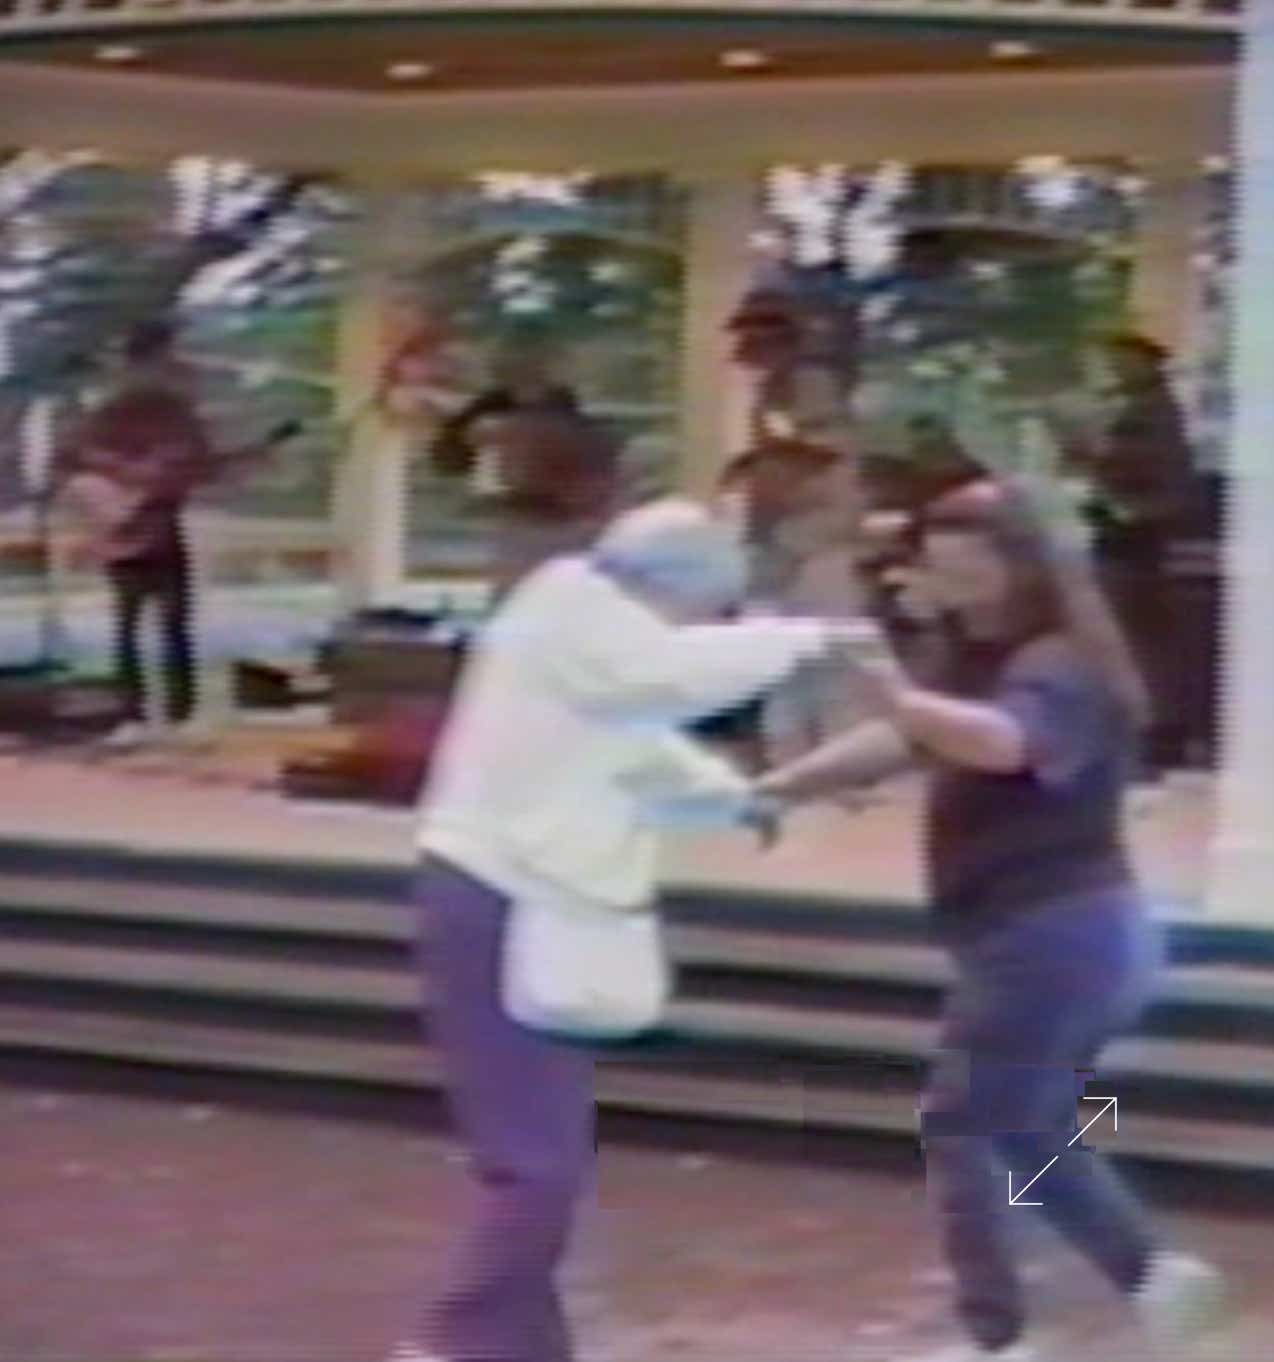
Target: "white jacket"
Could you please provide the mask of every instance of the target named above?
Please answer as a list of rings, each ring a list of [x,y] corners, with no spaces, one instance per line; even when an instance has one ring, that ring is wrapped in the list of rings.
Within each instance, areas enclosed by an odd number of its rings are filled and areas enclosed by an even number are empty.
[[[510,896],[555,889],[617,909],[642,909],[655,895],[658,825],[716,807],[719,820],[727,804],[737,811],[747,783],[732,766],[680,735],[676,726],[745,701],[829,647],[828,626],[810,621],[769,619],[718,625],[675,627],[625,592],[582,557],[558,558],[534,572],[514,591],[481,636],[460,683],[422,801],[419,844]]]

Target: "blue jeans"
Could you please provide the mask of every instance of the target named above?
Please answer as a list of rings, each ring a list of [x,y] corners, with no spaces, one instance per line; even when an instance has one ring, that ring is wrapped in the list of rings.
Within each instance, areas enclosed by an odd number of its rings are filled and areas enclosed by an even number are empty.
[[[939,1211],[946,1254],[955,1277],[958,1311],[973,1340],[989,1350],[1008,1346],[1025,1325],[1022,1295],[1007,1218],[1026,1213],[1010,1205],[1009,1176],[1019,1201],[1041,1203],[1039,1213],[1122,1292],[1131,1292],[1140,1281],[1156,1244],[1142,1209],[1102,1157],[1077,1140],[1077,1102],[1105,1041],[1133,1023],[1147,1001],[1159,954],[1157,938],[1132,890],[1056,902],[1026,913],[954,952],[959,976],[948,1002],[938,1056],[923,1104],[922,1123],[928,1175]],[[1055,1157],[1056,1161],[1024,1195],[1021,1189]]]
[[[555,1284],[555,1272],[566,1249],[578,1198],[592,1177],[595,1162],[593,1056],[582,1049],[560,1046],[514,1024],[503,1011],[499,994],[499,964],[509,904],[499,893],[452,866],[434,859],[424,865],[415,891],[422,918],[421,959],[429,990],[427,1027],[445,1062],[450,1103],[458,1130],[471,1155],[472,1201],[467,1223],[459,1227],[441,1288],[426,1310],[422,1333],[426,1347],[448,1362],[567,1362],[571,1355],[569,1332]]]

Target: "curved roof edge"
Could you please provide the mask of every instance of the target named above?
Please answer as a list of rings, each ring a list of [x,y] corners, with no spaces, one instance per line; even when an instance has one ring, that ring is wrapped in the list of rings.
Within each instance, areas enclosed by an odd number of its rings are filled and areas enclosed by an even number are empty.
[[[557,16],[654,15],[708,15],[872,18],[876,20],[967,22],[973,23],[1227,33],[1241,31],[1244,10],[1255,0],[1156,0],[1152,7],[1143,0],[586,0],[403,0],[11,0],[0,4],[0,39],[98,31],[210,25],[264,21],[446,16],[480,18],[482,13]]]

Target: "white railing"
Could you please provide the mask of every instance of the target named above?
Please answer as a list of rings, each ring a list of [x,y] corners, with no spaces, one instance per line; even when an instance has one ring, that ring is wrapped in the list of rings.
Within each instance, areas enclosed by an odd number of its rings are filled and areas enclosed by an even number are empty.
[[[1225,32],[1238,31],[1245,7],[1266,0],[488,0],[281,0],[0,0],[0,38],[71,32],[76,30],[241,22],[255,18],[306,18],[481,13],[488,10],[537,12],[712,11],[737,14],[839,15],[874,18],[971,20],[1027,23],[1133,27]]]

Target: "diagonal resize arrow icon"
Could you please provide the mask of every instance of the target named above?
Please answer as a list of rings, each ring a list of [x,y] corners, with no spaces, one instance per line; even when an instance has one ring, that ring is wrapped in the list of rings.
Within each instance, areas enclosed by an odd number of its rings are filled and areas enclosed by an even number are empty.
[[[1098,1101],[1103,1103],[1102,1109],[1068,1141],[1068,1149],[1072,1146],[1109,1110],[1114,1110],[1114,1130],[1118,1131],[1117,1097],[1083,1097],[1083,1101]],[[1036,1201],[1028,1202],[1020,1200],[1026,1193],[1059,1159],[1061,1155],[1055,1155],[1028,1183],[1015,1193],[1013,1187],[1012,1172],[1009,1173],[1009,1204],[1016,1206],[1042,1206],[1042,1202]]]
[[[1109,1110],[1114,1109],[1114,1131],[1118,1132],[1118,1097],[1085,1097],[1080,1100],[1089,1101],[1098,1101],[1103,1103],[1102,1109],[1068,1142],[1068,1147],[1072,1146]]]
[[[1010,1205],[1021,1206],[1042,1206],[1043,1202],[1025,1202],[1020,1199],[1058,1160],[1060,1156],[1054,1156],[1021,1190],[1014,1195],[1011,1170],[1009,1174],[1009,1199]]]

